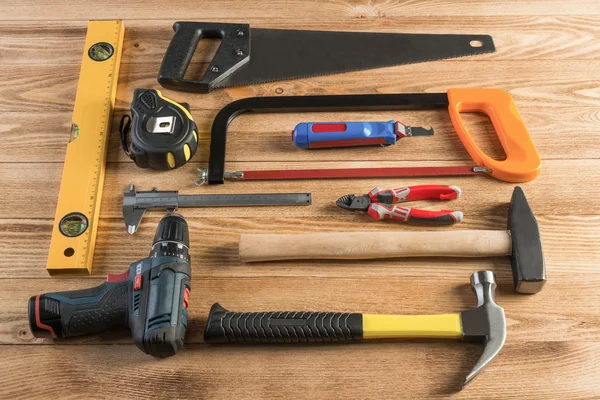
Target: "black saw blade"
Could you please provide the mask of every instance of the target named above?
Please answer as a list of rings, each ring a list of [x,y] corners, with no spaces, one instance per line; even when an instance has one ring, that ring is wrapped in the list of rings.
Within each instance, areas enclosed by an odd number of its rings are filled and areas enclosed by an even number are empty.
[[[266,29],[253,29],[250,33],[250,60],[229,76],[214,86],[224,87],[293,79],[416,63],[468,56],[494,52],[495,48],[492,37],[488,35],[422,34],[343,32]]]

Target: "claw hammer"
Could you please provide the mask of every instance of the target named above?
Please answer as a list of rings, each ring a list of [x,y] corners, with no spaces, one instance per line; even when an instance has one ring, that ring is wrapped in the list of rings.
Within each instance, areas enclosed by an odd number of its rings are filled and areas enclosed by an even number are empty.
[[[237,313],[226,310],[217,303],[211,309],[204,332],[204,341],[209,344],[228,343],[299,343],[346,342],[375,339],[429,338],[452,339],[483,343],[484,347],[483,353],[464,381],[463,387],[470,383],[498,354],[506,341],[506,322],[503,308],[496,304],[495,299],[496,279],[494,273],[489,271],[481,271],[471,275],[471,285],[477,299],[476,308],[454,314],[424,315],[380,315],[332,312],[257,312]]]
[[[511,200],[508,218],[508,231],[484,230],[467,230],[408,232],[349,232],[294,234],[241,234],[239,248],[240,260],[244,262],[309,259],[375,259],[401,257],[481,257],[510,256],[515,290],[527,294],[540,292],[546,281],[546,273],[540,234],[537,222],[521,188],[515,187]]]

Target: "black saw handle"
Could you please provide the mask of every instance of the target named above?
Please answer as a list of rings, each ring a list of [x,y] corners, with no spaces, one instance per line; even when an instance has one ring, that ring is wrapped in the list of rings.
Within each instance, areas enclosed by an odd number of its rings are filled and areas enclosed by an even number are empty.
[[[127,309],[129,288],[131,281],[125,280],[118,282],[106,282],[98,286],[86,289],[63,292],[49,293],[31,297],[28,308],[30,329],[36,337],[43,337],[66,338],[103,332],[111,328],[128,326],[128,316]]]
[[[236,313],[226,310],[217,303],[212,306],[204,332],[204,341],[209,344],[228,343],[307,343],[330,342],[346,342],[362,340],[363,335],[362,314],[354,313],[312,312],[268,312]]]
[[[163,58],[158,77],[158,81],[164,88],[189,92],[209,93],[220,82],[229,76],[250,60],[250,26],[245,24],[210,23],[201,22],[176,22],[173,26],[175,33]],[[211,38],[222,39],[221,43],[201,80],[189,80],[184,77],[199,42],[203,38]]]

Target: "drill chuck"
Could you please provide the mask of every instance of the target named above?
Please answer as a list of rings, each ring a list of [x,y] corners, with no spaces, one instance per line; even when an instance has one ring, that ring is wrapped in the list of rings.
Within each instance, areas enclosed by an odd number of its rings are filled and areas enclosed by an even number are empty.
[[[176,257],[190,263],[189,246],[189,233],[187,223],[182,215],[175,213],[168,213],[160,222],[155,234],[149,257],[154,258],[166,256]]]

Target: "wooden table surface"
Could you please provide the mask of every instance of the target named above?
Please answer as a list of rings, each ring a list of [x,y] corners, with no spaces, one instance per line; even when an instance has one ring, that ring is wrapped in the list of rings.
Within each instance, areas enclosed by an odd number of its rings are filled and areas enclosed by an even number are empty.
[[[600,126],[600,4],[597,0],[383,1],[181,1],[168,4],[158,1],[77,1],[26,0],[0,4],[0,101],[2,105],[0,169],[2,196],[0,207],[0,397],[7,398],[240,398],[495,398],[600,398],[600,208],[598,183]],[[540,224],[549,281],[541,294],[526,296],[513,293],[509,258],[469,259],[411,259],[335,262],[277,262],[246,265],[238,261],[237,246],[240,233],[281,232],[414,231],[428,228],[372,221],[368,216],[339,210],[333,202],[344,193],[364,193],[376,186],[393,187],[422,183],[454,184],[463,188],[463,197],[450,203],[421,202],[414,205],[432,208],[451,207],[466,213],[462,225],[435,229],[504,229],[513,185],[484,177],[343,180],[327,181],[240,182],[208,187],[194,186],[196,166],[207,164],[210,126],[217,111],[231,101],[251,96],[442,92],[451,87],[497,87],[510,91],[543,159],[542,173],[537,179],[522,186]],[[491,33],[498,50],[493,54],[367,71],[232,88],[202,95],[163,90],[172,99],[188,102],[199,127],[200,148],[190,164],[167,174],[138,169],[121,151],[117,130],[119,118],[128,110],[134,88],[160,88],[156,79],[162,56],[172,36],[171,24],[178,20],[250,23],[253,27],[427,33]],[[121,272],[134,260],[146,257],[161,212],[148,213],[136,235],[127,235],[121,213],[122,191],[131,181],[140,189],[179,190],[183,193],[313,192],[311,207],[183,209],[190,227],[193,271],[189,327],[185,346],[176,356],[159,361],[138,351],[124,330],[56,343],[33,338],[28,327],[26,308],[28,297],[44,292],[87,288],[101,283],[107,273]],[[470,162],[444,111],[418,112],[260,115],[239,117],[231,126],[227,154],[227,169],[464,165]],[[422,341],[304,346],[219,347],[202,344],[202,333],[208,310],[215,301],[235,311],[314,310],[417,314],[457,312],[475,306],[468,282],[470,274],[483,268],[496,272],[499,282],[497,301],[506,309],[509,336],[498,358],[465,390],[459,391],[461,381],[480,355],[481,346],[456,342]],[[45,268],[88,19],[125,19],[126,32],[93,270],[90,277],[50,278]],[[434,126],[435,137],[406,139],[391,147],[306,151],[293,148],[289,132],[299,121],[372,120],[398,119],[413,125]],[[488,154],[503,157],[484,117],[468,116],[467,122]]]

